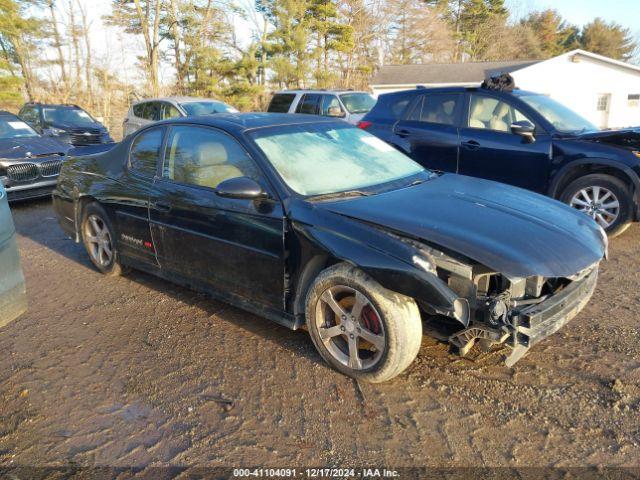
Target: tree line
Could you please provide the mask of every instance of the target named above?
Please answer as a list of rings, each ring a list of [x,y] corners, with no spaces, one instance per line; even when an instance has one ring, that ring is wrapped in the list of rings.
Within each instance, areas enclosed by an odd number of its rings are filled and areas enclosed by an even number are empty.
[[[14,108],[26,100],[79,103],[117,130],[129,103],[136,98],[169,94],[193,95],[220,98],[243,110],[263,109],[269,91],[280,88],[366,88],[371,77],[382,64],[395,64],[543,59],[577,48],[581,48],[627,62],[636,59],[638,44],[628,28],[597,18],[581,27],[571,24],[554,10],[533,11],[515,20],[502,0],[110,0],[111,10],[102,22],[144,46],[137,65],[119,65],[103,46],[100,58],[92,41],[92,25],[85,2],[78,0],[0,0],[0,102],[4,108]],[[171,78],[162,80],[160,72],[170,68]]]

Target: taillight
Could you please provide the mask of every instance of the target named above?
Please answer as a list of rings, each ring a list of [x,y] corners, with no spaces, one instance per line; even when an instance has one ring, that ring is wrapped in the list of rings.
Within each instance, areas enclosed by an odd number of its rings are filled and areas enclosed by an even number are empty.
[[[360,121],[357,123],[357,127],[362,129],[365,130],[369,128],[372,124],[372,122],[370,121]]]

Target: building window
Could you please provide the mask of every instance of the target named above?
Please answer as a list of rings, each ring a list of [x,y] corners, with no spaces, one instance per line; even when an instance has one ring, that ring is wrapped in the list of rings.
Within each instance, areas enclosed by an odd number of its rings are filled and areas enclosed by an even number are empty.
[[[608,111],[609,109],[609,101],[610,97],[608,94],[598,95],[597,107],[597,111],[604,112]]]
[[[639,107],[640,105],[640,94],[629,94],[628,97],[628,106],[631,107]]]

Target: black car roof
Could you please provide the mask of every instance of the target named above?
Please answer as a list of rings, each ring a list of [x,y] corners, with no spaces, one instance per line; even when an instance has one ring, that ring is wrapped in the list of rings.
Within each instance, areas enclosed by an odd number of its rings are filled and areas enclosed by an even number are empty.
[[[163,121],[153,125],[164,124],[174,124],[178,123],[197,124],[222,128],[228,130],[241,131],[266,127],[295,125],[325,123],[335,123],[346,124],[345,122],[327,118],[327,119],[312,115],[252,112],[254,113],[222,113],[211,115],[185,117]]]

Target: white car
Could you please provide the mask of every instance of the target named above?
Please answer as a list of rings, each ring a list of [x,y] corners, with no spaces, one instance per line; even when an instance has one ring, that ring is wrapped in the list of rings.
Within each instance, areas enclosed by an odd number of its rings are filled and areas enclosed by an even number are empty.
[[[352,124],[356,124],[375,106],[376,100],[370,93],[358,91],[342,90],[338,91],[318,90],[287,90],[276,92],[272,98],[267,111],[273,113],[290,113],[307,114],[341,118]]]
[[[132,104],[123,123],[123,136],[127,136],[144,126],[157,121],[180,117],[196,116],[220,113],[235,113],[239,111],[231,106],[221,101],[206,98],[186,97],[166,97],[164,98],[147,99]]]

